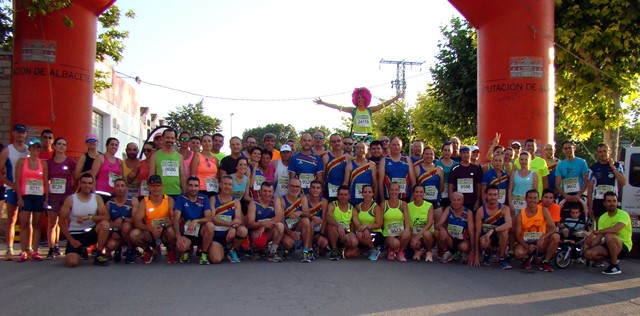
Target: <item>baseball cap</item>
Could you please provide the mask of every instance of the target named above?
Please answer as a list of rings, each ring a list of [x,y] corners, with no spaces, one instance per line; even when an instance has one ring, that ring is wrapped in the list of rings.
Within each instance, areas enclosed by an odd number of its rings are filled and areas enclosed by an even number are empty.
[[[286,151],[290,152],[292,151],[291,147],[287,144],[283,144],[280,149],[281,152]]]
[[[515,145],[519,146],[517,147],[522,147],[521,143],[517,141],[513,141],[511,144],[511,148],[512,147]]]
[[[459,151],[462,152],[468,152],[470,151],[470,147],[466,145],[464,145],[460,147]]]
[[[26,132],[27,131],[27,127],[23,124],[15,124],[13,128],[14,131],[22,132]]]
[[[37,138],[31,138],[27,143],[27,144],[29,148],[35,145],[41,146],[42,148],[42,144],[41,141]]]
[[[473,145],[473,146],[470,147],[470,150],[471,152],[478,151],[480,150],[478,146]]]
[[[151,175],[148,179],[148,184],[162,184],[162,178],[158,175]]]
[[[87,133],[85,142],[89,143],[90,142],[97,142],[98,140],[96,135],[94,134],[88,134]]]

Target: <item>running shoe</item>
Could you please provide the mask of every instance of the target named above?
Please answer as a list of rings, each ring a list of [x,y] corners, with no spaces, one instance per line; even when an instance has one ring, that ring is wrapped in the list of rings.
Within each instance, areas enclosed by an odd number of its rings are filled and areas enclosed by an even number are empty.
[[[118,263],[121,262],[122,258],[122,248],[119,248],[114,251],[113,259],[114,263]]]
[[[12,261],[14,256],[13,250],[7,250],[5,254],[4,260],[7,261]]]
[[[290,260],[291,258],[291,252],[288,250],[284,250],[283,252],[282,259],[285,260]]]
[[[340,253],[338,249],[336,248],[335,248],[331,250],[330,256],[330,260],[334,261],[338,261],[340,258]]]
[[[522,261],[522,265],[521,265],[523,269],[531,269],[531,267],[533,259],[533,255],[529,255],[526,259]]]
[[[236,251],[231,249],[227,255],[228,260],[232,263],[240,263],[241,261]]]
[[[507,270],[512,268],[512,267],[509,263],[505,258],[501,258],[503,259],[499,260],[499,265],[502,270]]]
[[[309,257],[309,251],[304,250],[303,249],[301,262],[306,263],[310,263],[311,261]]]
[[[491,256],[489,252],[488,251],[484,251],[483,254],[482,264],[486,266],[492,265],[491,264]]]
[[[407,259],[406,259],[404,251],[399,251],[398,254],[398,261],[401,262],[407,262]]]
[[[37,261],[43,261],[43,259],[38,252],[33,252],[31,255],[32,260]]]
[[[55,257],[54,250],[53,248],[49,248],[46,258],[49,259],[53,259]]]
[[[539,269],[542,271],[547,272],[552,272],[554,271],[552,266],[551,266],[547,260],[543,260],[541,264],[540,265]]]
[[[271,251],[269,255],[268,256],[268,261],[273,262],[281,262],[283,261],[282,257],[280,257],[274,250],[272,253]]]
[[[144,255],[143,262],[145,264],[149,264],[153,262],[154,252],[152,249],[148,249],[144,251]]]
[[[369,253],[368,259],[372,261],[377,261],[378,257],[379,257],[380,251],[377,249],[371,249]]]
[[[54,256],[61,256],[62,254],[60,250],[59,246],[54,246],[53,250]]]
[[[430,250],[428,253],[427,251],[425,258],[425,262],[432,262],[434,261],[433,256],[433,254]]]
[[[89,260],[89,255],[87,249],[88,248],[83,247],[81,253],[81,259],[84,260]]]
[[[452,261],[453,260],[453,256],[450,251],[445,251],[441,257],[441,263],[447,263]]]
[[[577,258],[579,259],[575,259],[574,263],[577,264],[581,264],[579,265],[585,264],[585,260],[582,258]]]
[[[167,257],[167,261],[169,264],[173,264],[177,262],[176,257],[175,250],[172,249],[168,251]]]
[[[622,272],[617,264],[616,265],[610,264],[609,264],[608,268],[605,270],[601,272],[606,275],[610,275],[621,274]]]
[[[135,263],[136,256],[135,251],[134,251],[131,249],[127,249],[125,257],[125,264],[130,264]]]
[[[190,260],[190,253],[187,251],[182,254],[179,260],[179,261],[181,264],[188,263]]]
[[[391,261],[395,260],[396,258],[396,256],[395,251],[389,250],[388,252],[387,259]]]
[[[199,264],[202,265],[209,265],[210,263],[208,258],[208,254],[202,253],[200,257]]]
[[[24,262],[28,260],[28,253],[24,251],[19,255],[18,262]]]
[[[101,254],[100,254],[96,256],[94,260],[94,265],[101,266],[109,266],[109,264],[108,260],[105,255]]]

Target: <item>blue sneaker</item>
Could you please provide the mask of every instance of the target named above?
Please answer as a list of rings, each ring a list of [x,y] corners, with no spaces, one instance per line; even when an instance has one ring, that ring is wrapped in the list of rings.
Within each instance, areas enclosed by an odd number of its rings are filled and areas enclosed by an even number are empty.
[[[512,267],[509,263],[508,261],[503,258],[499,261],[499,265],[502,270],[504,270],[511,269]]]
[[[235,250],[230,250],[228,254],[227,255],[228,260],[232,263],[239,263],[241,262]]]
[[[376,249],[371,249],[369,253],[368,259],[372,261],[377,261],[378,257],[379,257],[380,251]]]

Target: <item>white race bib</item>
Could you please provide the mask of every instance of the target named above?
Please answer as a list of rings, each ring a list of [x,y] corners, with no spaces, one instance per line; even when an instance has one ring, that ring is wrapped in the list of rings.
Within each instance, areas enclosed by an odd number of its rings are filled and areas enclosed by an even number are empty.
[[[257,191],[260,190],[262,184],[265,180],[265,177],[261,175],[256,175],[254,181],[253,189]]]
[[[138,195],[138,188],[134,185],[128,185],[127,189],[128,195],[134,197]]]
[[[205,178],[205,184],[207,193],[208,192],[219,192],[219,184],[217,179],[215,178]]]
[[[604,194],[607,192],[616,192],[614,186],[608,185],[597,185],[595,189],[595,199],[604,199]]]
[[[314,232],[320,232],[321,230],[321,228],[322,224],[314,224],[313,229],[314,227]]]
[[[278,191],[285,192],[287,191],[289,179],[288,177],[279,177],[278,180]]]
[[[526,242],[535,242],[539,240],[542,236],[542,233],[540,232],[525,232],[523,238]]]
[[[442,198],[448,198],[448,188],[449,184],[447,183],[444,184],[444,189],[441,195]]]
[[[401,194],[407,193],[406,192],[406,187],[407,181],[406,183],[406,178],[392,178],[391,180],[392,184],[394,182],[398,184],[399,185],[400,193]]]
[[[413,234],[419,234],[426,225],[426,221],[419,220],[415,220],[413,223]]]
[[[231,223],[232,219],[232,216],[230,215],[216,215],[216,218],[221,221],[228,223]],[[228,231],[230,227],[226,226],[222,226],[214,225],[214,230],[217,231]]]
[[[197,237],[200,229],[200,224],[198,223],[194,226],[192,230],[189,230],[189,225],[191,222],[191,220],[187,221],[186,220],[184,227],[184,235],[190,236]]]
[[[390,222],[385,225],[385,229],[386,229],[389,236],[395,237],[399,235],[404,229],[404,224],[400,222]]]
[[[520,210],[526,208],[527,204],[525,200],[525,196],[523,195],[518,195],[514,194],[513,197],[513,204],[516,210]]]
[[[67,180],[62,178],[51,178],[50,181],[49,188],[49,192],[53,194],[64,194],[66,191],[66,186]]]
[[[328,183],[328,196],[331,197],[337,197],[337,194],[338,186]]]
[[[463,239],[463,237],[464,227],[463,227],[459,225],[448,224],[447,229],[448,232],[452,238],[459,239]]]
[[[361,183],[357,183],[355,186],[355,198],[358,199],[363,199],[363,195],[362,193],[363,187],[367,184]]]
[[[506,189],[499,189],[499,197],[498,202],[504,204],[506,199]]]
[[[580,191],[579,182],[578,178],[569,178],[563,180],[563,189],[565,193],[576,193]]]
[[[355,117],[356,125],[360,127],[367,127],[371,126],[371,123],[368,115],[366,114],[357,114]]]
[[[174,176],[179,176],[179,162],[174,160],[164,160],[162,161],[161,162],[161,167],[162,175],[163,177]]]
[[[159,219],[152,219],[151,224],[152,227],[159,227],[163,225],[163,224],[167,225],[169,223],[169,219],[165,218],[161,218]]]
[[[140,189],[140,195],[143,196],[149,196],[149,191],[148,187],[147,180],[145,180],[141,182]]]
[[[315,176],[314,174],[306,173],[301,173],[299,176],[299,178],[301,182],[301,188],[306,189],[307,189],[310,187],[310,183],[314,180],[315,180]]]
[[[44,193],[44,188],[43,181],[41,180],[35,180],[28,179],[26,182],[25,195],[43,195]]]
[[[286,223],[289,229],[293,229],[294,226],[299,222],[300,218],[299,217],[294,219],[289,218],[285,219],[285,223]]]
[[[438,192],[437,188],[434,186],[433,185],[425,187],[424,199],[427,200],[437,200]]]
[[[121,176],[113,172],[109,172],[109,185],[112,189],[114,187],[115,181],[121,178]]]
[[[461,193],[472,193],[474,192],[473,183],[473,179],[471,178],[460,178],[458,179],[457,180],[457,191]]]

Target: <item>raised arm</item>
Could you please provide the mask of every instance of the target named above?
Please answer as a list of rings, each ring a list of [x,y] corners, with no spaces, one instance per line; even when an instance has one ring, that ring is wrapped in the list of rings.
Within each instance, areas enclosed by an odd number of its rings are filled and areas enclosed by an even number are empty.
[[[315,100],[314,98],[314,103],[321,105],[323,105],[330,108],[339,110],[339,111],[347,113],[351,113],[353,111],[354,107],[345,107],[338,105],[325,102],[320,98],[316,98]]]

